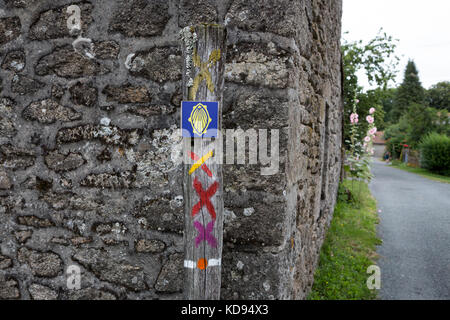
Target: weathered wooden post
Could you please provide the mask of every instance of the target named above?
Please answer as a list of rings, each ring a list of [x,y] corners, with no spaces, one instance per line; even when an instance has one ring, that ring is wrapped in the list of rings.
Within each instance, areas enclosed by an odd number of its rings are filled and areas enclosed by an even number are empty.
[[[182,122],[191,127],[191,133],[184,135],[183,141],[185,163],[184,168],[185,227],[184,234],[185,256],[185,298],[192,300],[220,300],[222,247],[223,237],[223,189],[221,149],[222,110],[224,77],[224,69],[226,50],[226,31],[222,26],[209,24],[200,24],[182,29],[183,73],[183,110],[190,108],[188,113],[182,111]],[[211,127],[210,123],[215,123],[215,127]],[[194,150],[190,151],[193,144]]]

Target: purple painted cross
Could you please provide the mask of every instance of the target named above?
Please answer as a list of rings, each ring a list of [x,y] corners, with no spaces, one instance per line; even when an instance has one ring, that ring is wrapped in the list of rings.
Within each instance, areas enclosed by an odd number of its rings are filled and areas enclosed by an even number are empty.
[[[199,222],[198,221],[194,221],[194,226],[198,231],[199,233],[195,240],[196,248],[197,248],[199,244],[203,241],[207,241],[207,242],[211,247],[216,248],[217,246],[217,242],[216,238],[210,233],[213,231],[215,220],[213,220],[207,224],[206,228]]]

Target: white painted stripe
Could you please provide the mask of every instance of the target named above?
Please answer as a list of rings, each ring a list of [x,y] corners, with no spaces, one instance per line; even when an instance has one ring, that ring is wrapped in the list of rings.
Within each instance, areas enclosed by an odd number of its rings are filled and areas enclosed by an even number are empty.
[[[221,264],[221,259],[210,259],[208,262],[208,266],[220,266]]]
[[[212,266],[210,267],[216,266],[220,266],[221,264],[221,259],[211,259],[207,261],[207,267]],[[197,263],[191,260],[184,260],[184,267],[186,268],[193,269],[197,267]]]

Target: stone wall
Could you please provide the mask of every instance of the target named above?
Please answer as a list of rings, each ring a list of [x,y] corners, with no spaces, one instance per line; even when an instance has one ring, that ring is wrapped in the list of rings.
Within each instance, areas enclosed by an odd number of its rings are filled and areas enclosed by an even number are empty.
[[[228,44],[224,106],[224,129],[280,129],[280,171],[275,176],[261,176],[259,165],[224,165],[225,213],[222,293],[223,299],[304,299],[311,286],[321,244],[333,212],[339,180],[342,112],[340,54],[339,43],[342,0],[265,0],[257,1],[235,0],[96,0],[75,2],[68,0],[0,0],[0,226],[0,299],[176,299],[182,297],[183,277],[183,203],[181,153],[179,132],[181,61],[179,32],[182,27],[200,22],[216,22],[228,26]],[[81,268],[81,290],[68,290],[66,270],[73,264]],[[81,24],[78,28],[68,7],[75,4],[80,8]]]

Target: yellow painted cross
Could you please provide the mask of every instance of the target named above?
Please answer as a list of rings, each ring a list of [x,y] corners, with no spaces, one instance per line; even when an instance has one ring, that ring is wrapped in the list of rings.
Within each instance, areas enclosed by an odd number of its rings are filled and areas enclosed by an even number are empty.
[[[211,75],[210,68],[214,65],[220,60],[221,54],[221,50],[219,49],[212,51],[207,62],[202,62],[199,55],[197,53],[196,49],[194,50],[193,59],[194,65],[200,69],[199,73],[195,76],[192,87],[190,89],[189,98],[192,100],[196,100],[197,92],[201,83],[205,80],[209,91],[213,92],[215,87],[214,86]]]
[[[194,163],[194,165],[190,168],[189,175],[190,175],[194,172],[200,167],[210,158],[213,156],[213,152],[212,150],[207,154],[205,155]]]

